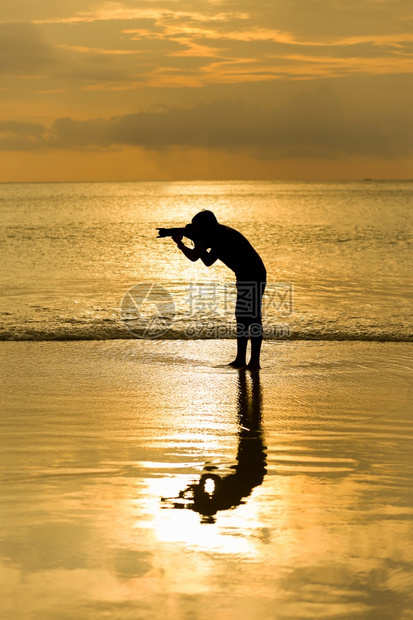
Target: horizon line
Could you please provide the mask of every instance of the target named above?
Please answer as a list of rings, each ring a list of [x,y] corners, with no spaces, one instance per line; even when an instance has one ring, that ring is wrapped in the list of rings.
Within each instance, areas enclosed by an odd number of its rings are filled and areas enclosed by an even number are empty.
[[[208,183],[243,182],[282,183],[286,182],[309,183],[319,183],[358,182],[413,182],[413,177],[399,178],[380,178],[366,177],[364,178],[337,178],[333,179],[323,178],[308,179],[302,178],[256,179],[252,178],[248,179],[235,178],[221,179],[204,179],[200,178],[176,179],[145,179],[113,180],[38,180],[16,181],[4,181],[0,180],[0,184],[48,184],[71,183],[157,183]]]

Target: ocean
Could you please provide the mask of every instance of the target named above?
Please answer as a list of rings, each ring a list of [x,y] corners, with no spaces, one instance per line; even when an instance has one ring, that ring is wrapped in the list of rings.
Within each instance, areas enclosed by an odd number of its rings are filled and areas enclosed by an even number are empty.
[[[0,462],[0,619],[9,620],[180,620],[187,617],[196,620],[408,620],[412,618],[412,440],[411,217],[413,182],[331,182],[327,183],[269,182],[0,184],[1,225]],[[260,372],[227,366],[234,357],[234,276],[223,264],[205,265],[187,260],[170,239],[156,239],[156,227],[184,226],[201,209],[212,209],[220,221],[243,232],[260,253],[267,267],[268,283],[264,297],[264,333]]]
[[[411,269],[413,182],[367,181],[349,182],[165,182],[0,184],[0,239],[1,257],[0,340],[101,340],[139,338],[186,339],[235,337],[234,302],[234,274],[218,262],[210,268],[188,261],[169,239],[156,239],[156,227],[184,226],[201,209],[212,209],[220,222],[240,230],[261,254],[267,269],[268,284],[264,298],[263,320],[265,339],[411,341],[412,288]]]

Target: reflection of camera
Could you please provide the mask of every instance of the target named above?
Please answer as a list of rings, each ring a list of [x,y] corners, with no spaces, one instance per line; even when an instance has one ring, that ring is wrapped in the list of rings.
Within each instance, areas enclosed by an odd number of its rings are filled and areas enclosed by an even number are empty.
[[[178,235],[179,236],[183,236],[195,241],[199,240],[199,233],[196,237],[194,227],[192,224],[188,224],[182,228],[157,228],[158,232],[158,238],[170,237]]]

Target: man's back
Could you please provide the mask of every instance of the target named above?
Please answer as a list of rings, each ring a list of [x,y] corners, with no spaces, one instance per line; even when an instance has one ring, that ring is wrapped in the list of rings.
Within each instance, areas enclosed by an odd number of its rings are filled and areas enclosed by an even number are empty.
[[[266,271],[262,260],[258,253],[247,239],[238,231],[224,225],[218,224],[209,232],[207,244],[211,249],[210,255],[220,260],[227,266],[234,271],[238,280],[260,280],[265,281],[266,277]]]

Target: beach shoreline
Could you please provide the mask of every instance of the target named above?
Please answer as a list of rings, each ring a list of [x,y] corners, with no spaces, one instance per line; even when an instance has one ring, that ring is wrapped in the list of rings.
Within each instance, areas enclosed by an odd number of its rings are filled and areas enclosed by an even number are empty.
[[[260,373],[240,372],[224,366],[233,356],[235,341],[126,341],[78,342],[0,342],[2,394],[0,477],[3,497],[0,530],[0,617],[9,620],[70,620],[146,618],[253,619],[341,618],[393,620],[411,617],[412,500],[411,344],[358,342],[264,342]],[[226,507],[220,498],[197,503],[189,494],[209,477],[216,481],[211,496],[221,487],[234,504]]]

